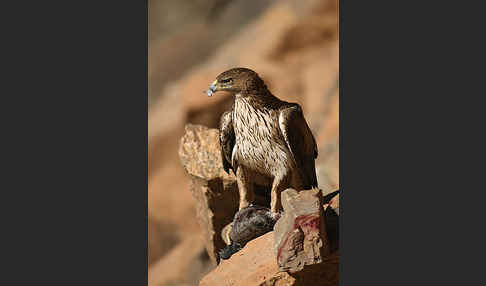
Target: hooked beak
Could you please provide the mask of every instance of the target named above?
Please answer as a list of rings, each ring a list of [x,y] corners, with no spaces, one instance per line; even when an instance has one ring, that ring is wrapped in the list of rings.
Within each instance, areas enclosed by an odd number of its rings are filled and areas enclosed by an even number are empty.
[[[212,96],[214,92],[218,91],[217,90],[216,83],[217,85],[217,80],[213,81],[209,87],[208,91],[207,89],[207,94],[208,96]]]

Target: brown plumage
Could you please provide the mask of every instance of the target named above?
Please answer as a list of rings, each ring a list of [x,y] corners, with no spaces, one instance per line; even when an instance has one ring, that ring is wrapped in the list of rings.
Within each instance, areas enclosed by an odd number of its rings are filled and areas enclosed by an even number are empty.
[[[290,187],[300,190],[317,186],[315,167],[315,159],[317,155],[317,147],[314,137],[305,120],[300,106],[296,103],[291,103],[283,101],[272,95],[256,72],[245,68],[234,68],[220,74],[207,91],[209,96],[218,91],[223,90],[232,92],[234,96],[232,110],[224,113],[220,122],[220,139],[223,167],[227,173],[231,168],[236,175],[240,197],[239,210],[243,209],[253,202],[254,194],[252,182],[266,180],[272,182],[271,193],[271,210],[274,215],[281,209],[280,192]]]

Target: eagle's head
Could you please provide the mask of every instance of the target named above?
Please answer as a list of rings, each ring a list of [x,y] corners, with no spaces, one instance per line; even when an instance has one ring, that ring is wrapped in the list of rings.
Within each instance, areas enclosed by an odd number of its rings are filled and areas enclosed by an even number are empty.
[[[259,77],[257,73],[252,70],[245,68],[234,68],[224,72],[217,76],[216,80],[211,84],[207,92],[208,96],[212,96],[212,94],[218,91],[229,91],[235,94],[248,94],[252,91],[256,91],[260,89],[265,87],[263,80]]]

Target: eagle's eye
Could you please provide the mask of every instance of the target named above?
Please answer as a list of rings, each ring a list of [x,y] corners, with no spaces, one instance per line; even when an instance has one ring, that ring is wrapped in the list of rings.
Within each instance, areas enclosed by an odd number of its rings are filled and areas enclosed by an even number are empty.
[[[224,79],[220,81],[223,83],[228,84],[232,84],[233,83],[233,79],[229,78],[228,79]]]

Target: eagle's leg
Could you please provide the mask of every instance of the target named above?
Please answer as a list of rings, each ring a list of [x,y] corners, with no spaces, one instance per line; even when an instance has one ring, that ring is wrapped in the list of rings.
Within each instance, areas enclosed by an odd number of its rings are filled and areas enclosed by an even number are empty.
[[[237,169],[236,176],[237,184],[239,192],[240,199],[239,204],[239,210],[249,206],[254,200],[254,188],[253,184],[249,179],[248,173],[243,166],[239,166]]]
[[[285,190],[289,185],[290,176],[286,175],[282,177],[275,177],[272,185],[271,194],[271,200],[270,207],[272,214],[274,217],[278,216],[279,212],[282,208],[281,199],[281,195],[280,197],[281,192]]]

